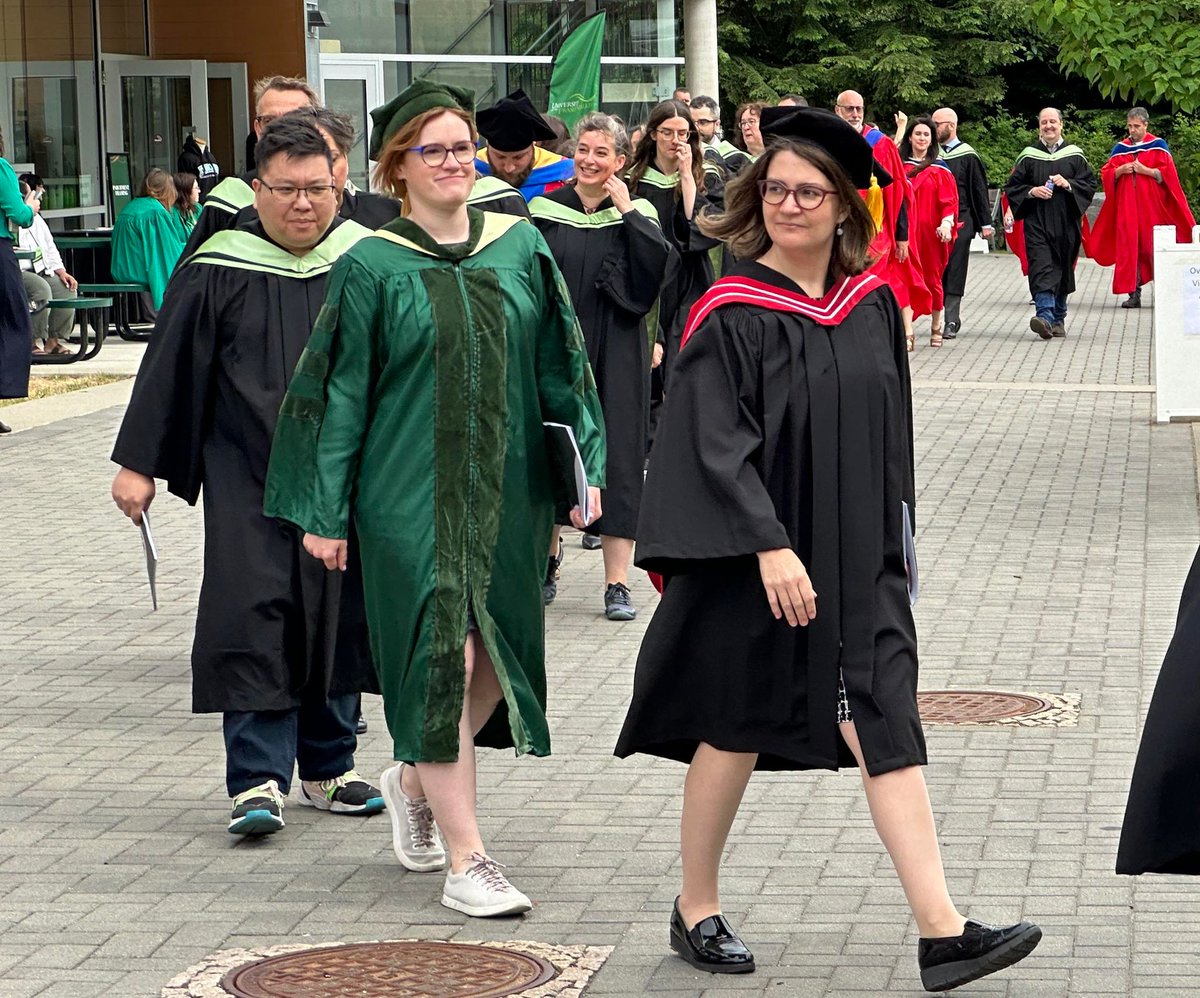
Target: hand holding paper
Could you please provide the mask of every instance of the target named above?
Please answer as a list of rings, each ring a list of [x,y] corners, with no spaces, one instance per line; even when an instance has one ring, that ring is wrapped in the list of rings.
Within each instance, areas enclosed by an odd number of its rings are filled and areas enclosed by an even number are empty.
[[[572,524],[577,529],[582,529],[597,519],[602,515],[601,496],[601,491],[598,487],[588,486],[586,491],[587,499],[587,506],[586,515],[577,504],[570,512],[570,517]]]

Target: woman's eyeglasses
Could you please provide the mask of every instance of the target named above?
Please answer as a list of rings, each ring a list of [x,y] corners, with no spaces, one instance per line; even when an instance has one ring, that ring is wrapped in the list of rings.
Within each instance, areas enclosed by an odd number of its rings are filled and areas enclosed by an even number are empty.
[[[749,117],[742,120],[739,124],[739,129],[743,131],[758,127],[759,121],[758,117]]]
[[[659,127],[654,130],[657,137],[685,141],[691,137],[692,129],[682,129],[672,130]]]
[[[837,193],[836,190],[823,188],[813,185],[802,185],[796,188],[790,188],[778,181],[765,180],[757,182],[761,200],[768,205],[777,206],[783,204],[790,195],[801,210],[814,210],[822,205],[827,196]]]
[[[413,147],[407,151],[419,154],[423,162],[428,166],[434,168],[442,166],[451,155],[459,165],[466,165],[471,163],[475,160],[477,152],[477,144],[467,141],[463,141],[450,146],[439,144],[428,144],[423,146]]]

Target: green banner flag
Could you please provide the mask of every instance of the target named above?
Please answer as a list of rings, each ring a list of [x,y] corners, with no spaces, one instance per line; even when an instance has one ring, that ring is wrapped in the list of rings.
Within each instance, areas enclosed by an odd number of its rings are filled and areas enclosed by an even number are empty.
[[[563,42],[553,61],[549,91],[548,113],[562,119],[570,130],[584,114],[599,109],[600,79],[600,61],[605,22],[605,12],[599,12],[588,17],[573,30]]]

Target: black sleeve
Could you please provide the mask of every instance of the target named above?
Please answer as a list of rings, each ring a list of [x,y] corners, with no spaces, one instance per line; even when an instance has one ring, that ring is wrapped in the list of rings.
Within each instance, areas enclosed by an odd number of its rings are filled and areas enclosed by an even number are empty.
[[[1032,209],[1033,201],[1029,196],[1030,191],[1035,184],[1035,180],[1030,169],[1031,162],[1028,158],[1018,161],[1003,189],[1008,198],[1009,206],[1015,219],[1021,220],[1030,212],[1026,209]]]
[[[657,301],[673,259],[678,259],[657,223],[644,216],[636,208],[623,215],[621,239],[617,241],[602,263],[596,281],[596,288],[620,308],[637,316],[645,316]]]
[[[759,387],[761,363],[761,328],[736,307],[715,310],[698,328],[675,359],[668,396],[656,432],[640,511],[636,563],[644,569],[669,573],[685,571],[689,562],[736,556],[792,546],[754,461],[764,443]]]
[[[185,245],[174,273],[177,274],[181,265],[193,255],[207,239],[218,232],[234,228],[242,221],[251,216],[247,213],[253,212],[253,208],[243,209],[236,214],[232,214],[222,209],[210,205],[200,212]]]
[[[975,231],[979,232],[986,226],[991,225],[991,211],[989,205],[986,173],[981,159],[977,156],[971,156],[968,177],[968,199],[970,212]]]
[[[909,226],[907,205],[907,201],[902,201],[899,213],[898,212],[895,234],[895,241],[900,242],[905,242],[909,240]]]

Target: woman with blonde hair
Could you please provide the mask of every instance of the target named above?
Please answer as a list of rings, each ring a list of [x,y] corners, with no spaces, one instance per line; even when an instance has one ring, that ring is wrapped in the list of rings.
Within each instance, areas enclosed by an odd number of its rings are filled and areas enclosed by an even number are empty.
[[[177,200],[178,193],[171,175],[158,168],[151,168],[140,185],[139,195],[123,208],[114,225],[112,236],[112,275],[115,281],[148,285],[149,305],[155,313],[161,305],[167,284],[184,248],[186,237],[181,225],[170,212]]]
[[[542,756],[549,754],[541,582],[556,504],[544,421],[571,427],[587,472],[593,516],[599,515],[605,451],[602,419],[579,328],[557,267],[537,229],[515,216],[481,212],[466,205],[475,177],[476,134],[471,91],[421,80],[372,113],[375,185],[403,201],[403,215],[349,250],[334,266],[320,317],[282,405],[267,482],[265,511],[303,528],[305,548],[331,568],[344,568],[351,515],[359,537],[370,640],[397,762],[381,776],[398,860],[411,871],[447,870],[441,900],[446,906],[476,917],[521,913],[532,906],[485,849],[476,814],[476,744]],[[571,522],[586,525],[577,506]]]
[[[999,928],[962,917],[948,894],[924,773],[926,749],[916,702],[916,638],[907,585],[908,517],[915,494],[908,371],[901,318],[892,291],[865,270],[875,226],[857,190],[868,186],[874,160],[869,145],[851,126],[827,110],[786,107],[763,110],[766,152],[730,185],[724,214],[700,223],[708,233],[728,241],[739,262],[731,275],[717,282],[691,313],[651,457],[639,521],[637,564],[666,576],[663,598],[645,635],[636,667],[632,702],[615,751],[621,757],[640,752],[686,763],[681,824],[682,885],[670,922],[670,944],[690,965],[716,973],[751,973],[755,959],[722,913],[718,884],[722,854],[747,783],[755,770],[860,769],[875,827],[893,861],[920,931],[918,959],[923,986],[932,991],[948,990],[1019,961],[1037,945],[1041,929],[1027,922]]]

